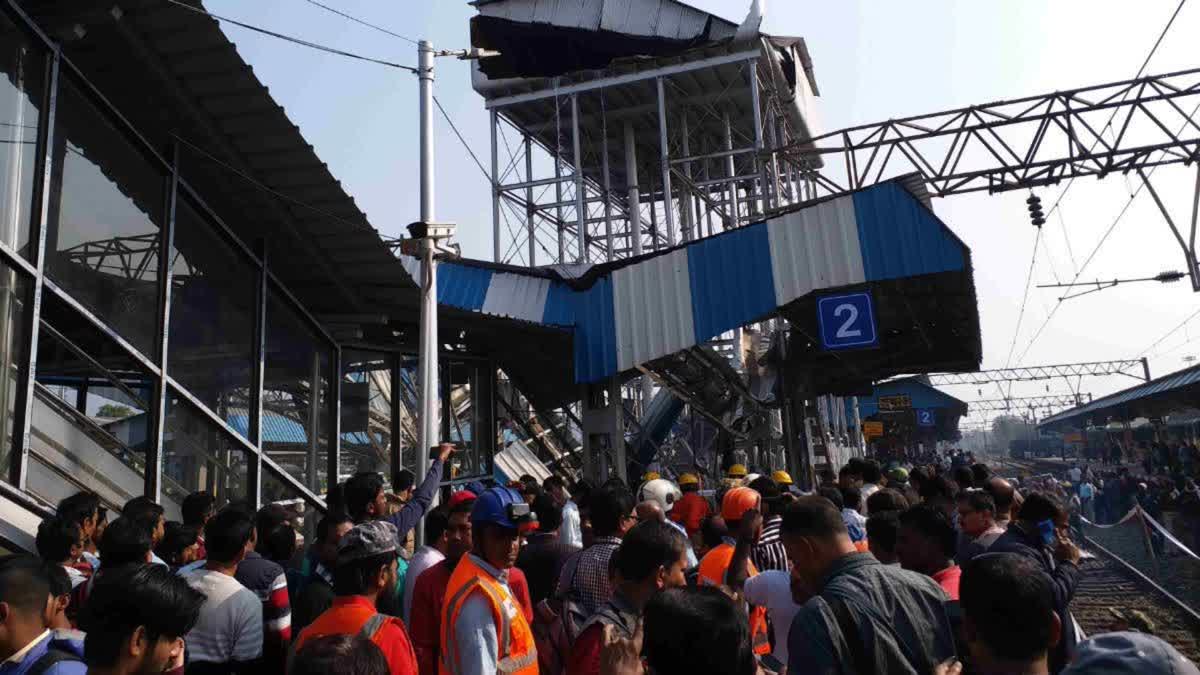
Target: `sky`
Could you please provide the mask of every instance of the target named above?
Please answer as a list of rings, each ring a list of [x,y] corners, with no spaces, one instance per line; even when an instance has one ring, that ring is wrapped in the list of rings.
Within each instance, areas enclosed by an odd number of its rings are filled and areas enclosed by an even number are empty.
[[[988,3],[969,0],[845,0],[822,2],[767,0],[764,32],[805,37],[813,60],[824,130],[1130,78],[1135,74],[1176,7],[1176,0],[1148,0],[1138,3],[1109,0],[1008,0]],[[1155,377],[1188,366],[1185,357],[1200,354],[1200,316],[1174,331],[1200,304],[1189,283],[1126,285],[1062,303],[1047,324],[1061,290],[1032,288],[1022,316],[1020,311],[1036,233],[1027,216],[1024,191],[994,196],[979,194],[935,199],[934,210],[972,250],[986,368],[1148,357]],[[224,28],[248,63],[380,232],[398,236],[418,216],[417,155],[417,81],[403,71],[307,49],[226,24]],[[1185,268],[1183,255],[1152,200],[1144,191],[1099,248],[1095,248],[1135,187],[1135,176],[1077,180],[1045,227],[1032,278],[1034,284],[1071,280],[1094,248],[1095,253],[1079,280],[1142,277]],[[416,64],[416,46],[349,21],[305,0],[205,0],[209,11],[313,41],[385,60]],[[457,239],[467,257],[492,257],[490,186],[447,124],[436,118],[436,217],[459,223]],[[321,0],[326,4],[407,37],[430,39],[438,49],[468,48],[471,7],[465,0]],[[489,143],[488,119],[481,98],[471,89],[467,63],[438,58],[435,91],[466,140],[486,163]],[[1097,397],[1137,383],[1129,377],[1117,376],[1073,382],[1036,382],[1005,387],[951,387],[948,392],[966,401],[1083,391]],[[1149,74],[1200,67],[1194,46],[1200,23],[1200,3],[1186,4],[1147,68]],[[1193,169],[1171,165],[1154,174],[1154,182],[1177,221],[1188,221],[1192,204]],[[749,0],[692,0],[694,5],[740,23]],[[1048,209],[1062,188],[1037,189]]]

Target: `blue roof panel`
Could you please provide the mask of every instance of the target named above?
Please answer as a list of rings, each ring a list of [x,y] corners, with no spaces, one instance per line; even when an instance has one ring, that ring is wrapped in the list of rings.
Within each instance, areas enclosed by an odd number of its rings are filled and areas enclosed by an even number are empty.
[[[1110,395],[1094,400],[1087,404],[1070,409],[1044,419],[1039,426],[1078,420],[1100,411],[1130,404],[1142,399],[1167,393],[1200,383],[1200,366],[1193,366]]]
[[[852,194],[865,272],[868,281],[874,281],[958,270],[965,268],[965,245],[918,200],[898,183],[888,182]]]
[[[575,378],[577,382],[592,382],[617,373],[617,352],[612,283],[610,276],[599,279],[590,289],[575,294],[576,347],[575,345]]]
[[[771,262],[770,245],[766,223],[758,223],[714,237],[701,240],[688,247],[688,269],[690,277],[692,313],[696,343],[702,343],[734,327],[749,323],[774,311],[777,306]]]
[[[479,311],[483,308],[493,271],[485,268],[449,263],[437,265],[438,303],[472,311]]]

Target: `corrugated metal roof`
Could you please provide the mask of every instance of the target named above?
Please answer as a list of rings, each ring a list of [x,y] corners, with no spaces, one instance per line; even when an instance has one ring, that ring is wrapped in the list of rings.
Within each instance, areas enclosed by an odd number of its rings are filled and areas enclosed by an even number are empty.
[[[638,258],[593,267],[584,277],[568,281],[548,276],[542,271],[493,266],[471,261],[448,261],[439,265],[439,303],[488,315],[575,329],[575,382],[594,382],[705,341],[721,333],[765,317],[812,292],[870,282],[966,269],[967,249],[928,209],[897,183],[891,182],[775,215],[766,221]],[[401,262],[414,280],[419,279],[420,263],[406,255]]]
[[[655,37],[677,40],[689,40],[702,36],[710,20],[714,25],[711,38],[718,39],[733,37],[737,25],[721,18],[675,0],[576,0],[568,3],[555,0],[495,0],[475,3],[480,14],[525,23],[544,23],[562,27],[596,31],[602,30],[631,35]]]
[[[817,289],[852,285],[866,281],[860,247],[858,216],[851,196],[844,196],[817,204],[810,208],[791,212],[772,219],[768,223],[771,268],[774,272],[775,301],[782,306]]]
[[[677,249],[660,256],[656,256],[637,264],[621,268],[613,272],[613,317],[617,342],[617,371],[624,371],[658,357],[696,344],[692,307],[692,293],[687,249]]]
[[[966,246],[946,229],[933,213],[896,182],[889,182],[851,194],[858,224],[859,238],[866,278],[872,281],[961,269],[964,265]]]
[[[1134,404],[1142,400],[1178,391],[1190,386],[1200,383],[1200,366],[1194,366],[1095,400],[1089,403],[1046,418],[1038,426],[1044,426],[1060,424],[1068,422],[1081,422],[1089,416],[1096,415],[1102,412],[1115,412],[1117,408]]]
[[[504,485],[519,478],[520,476],[528,474],[536,478],[539,483],[550,477],[551,473],[530,449],[521,441],[514,441],[493,456],[493,477],[499,484]]]
[[[878,397],[883,396],[906,395],[910,397],[913,408],[947,408],[966,413],[968,408],[966,403],[916,378],[904,378],[878,384],[869,396],[859,396],[858,401],[860,417],[864,418],[874,415],[878,412]],[[846,399],[846,416],[852,418],[852,400]]]
[[[703,239],[688,248],[688,265],[692,289],[691,296],[695,343],[702,343],[728,330],[728,326],[744,325],[775,310],[772,270],[769,266],[746,266],[746,261],[770,259],[771,246],[766,224],[758,224],[736,230],[721,238]]]

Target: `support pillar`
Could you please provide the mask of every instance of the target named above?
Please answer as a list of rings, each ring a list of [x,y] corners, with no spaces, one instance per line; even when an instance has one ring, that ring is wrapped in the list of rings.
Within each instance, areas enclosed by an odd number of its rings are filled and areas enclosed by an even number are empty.
[[[659,122],[663,204],[667,246],[674,246],[675,240],[675,225],[674,210],[671,202],[672,184],[670,173],[670,157],[664,85],[664,80],[659,76],[656,80],[657,90],[657,99]]]
[[[615,377],[599,383],[583,385],[581,393],[582,409],[581,420],[585,462],[585,473],[599,485],[613,476],[626,480],[626,459],[620,383]]]
[[[733,229],[740,226],[740,205],[737,185],[734,179],[736,175],[736,166],[735,159],[732,154],[728,154],[725,161],[727,177],[728,177],[726,200],[730,218],[726,225],[727,229]],[[726,151],[732,153],[733,148],[732,127],[729,115],[726,112],[723,116],[724,126],[724,142]]]
[[[574,173],[577,240],[578,251],[576,262],[582,264],[587,262],[587,216],[584,198],[584,178],[581,154],[581,133],[579,123],[578,94],[571,94],[573,161]]]
[[[536,249],[535,216],[533,187],[530,185],[525,192],[526,214],[526,224],[528,232],[528,263],[531,268],[536,267]],[[525,165],[525,176],[527,185],[533,182],[532,155],[532,138],[526,133],[524,139]]]
[[[625,170],[627,181],[627,192],[628,230],[631,242],[632,256],[636,257],[643,254],[641,235],[640,194],[638,184],[638,168],[636,144],[636,139],[632,123],[626,121],[623,126]],[[648,377],[641,376],[640,393],[643,412],[649,404],[653,395],[652,383]],[[606,170],[606,181],[608,175]]]
[[[493,250],[494,262],[501,263],[501,231],[500,194],[499,187],[500,183],[498,149],[498,126],[499,122],[498,111],[494,109],[490,113],[490,132],[492,204],[493,236]]]
[[[693,201],[689,188],[686,184],[679,191],[679,201],[681,213],[684,222],[682,233],[682,238],[685,243],[697,237],[698,224]],[[680,111],[681,147],[684,158],[691,157],[690,142],[690,130],[686,111]],[[683,171],[689,185],[692,181],[691,161],[686,161],[683,165]]]

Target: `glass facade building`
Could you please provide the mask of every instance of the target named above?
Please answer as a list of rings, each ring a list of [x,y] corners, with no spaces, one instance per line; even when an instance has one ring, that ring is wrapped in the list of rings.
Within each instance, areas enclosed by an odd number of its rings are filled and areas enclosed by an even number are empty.
[[[138,494],[152,496],[177,520],[184,495],[207,489],[222,503],[243,499],[255,504],[284,501],[309,514],[323,511],[329,486],[357,471],[379,471],[387,479],[415,464],[416,356],[402,345],[341,338],[298,297],[272,265],[273,238],[241,226],[253,215],[198,168],[183,140],[143,133],[17,2],[0,2],[0,307],[0,359],[5,375],[0,392],[0,494],[6,506],[40,516],[69,493],[93,489],[112,510]],[[442,360],[442,426],[446,437],[467,447],[447,481],[490,474],[495,438],[495,369],[488,361],[457,354]]]

